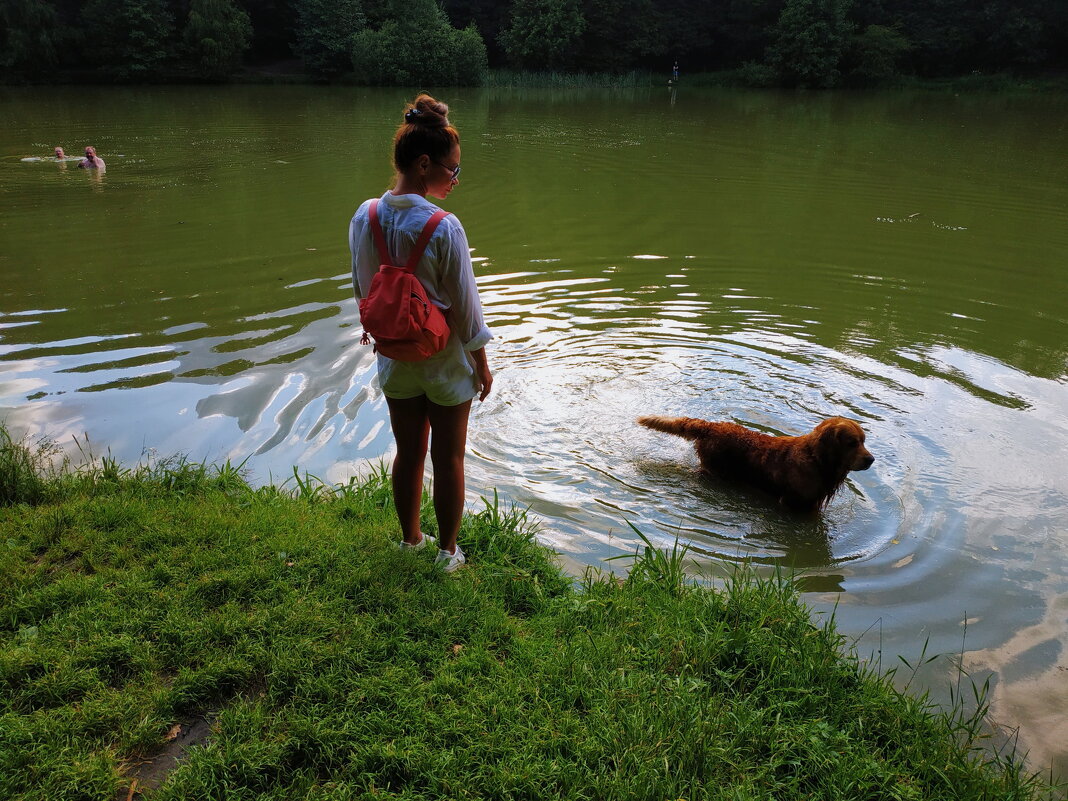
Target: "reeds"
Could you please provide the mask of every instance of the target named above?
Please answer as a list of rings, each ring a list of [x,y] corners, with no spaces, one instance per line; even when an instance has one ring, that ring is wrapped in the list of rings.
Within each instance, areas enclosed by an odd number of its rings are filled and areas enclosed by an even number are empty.
[[[664,82],[655,79],[651,73],[644,71],[632,71],[620,73],[600,73],[549,71],[538,72],[501,69],[492,69],[483,85],[492,88],[601,88],[605,89],[647,87]]]

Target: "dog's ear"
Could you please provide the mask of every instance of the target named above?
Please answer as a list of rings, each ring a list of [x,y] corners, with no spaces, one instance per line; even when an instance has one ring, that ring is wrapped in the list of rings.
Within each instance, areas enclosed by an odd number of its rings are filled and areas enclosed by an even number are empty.
[[[830,418],[820,423],[815,430],[821,454],[826,457],[835,457],[853,450],[862,444],[863,438],[856,424],[843,418]]]

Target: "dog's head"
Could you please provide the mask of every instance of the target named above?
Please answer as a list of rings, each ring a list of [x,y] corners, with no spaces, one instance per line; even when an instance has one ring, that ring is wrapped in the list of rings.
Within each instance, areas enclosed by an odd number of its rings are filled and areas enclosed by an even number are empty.
[[[865,446],[865,433],[858,423],[846,418],[835,417],[822,421],[813,432],[816,437],[821,454],[826,462],[841,467],[843,477],[845,472],[866,470],[874,463],[874,458]]]

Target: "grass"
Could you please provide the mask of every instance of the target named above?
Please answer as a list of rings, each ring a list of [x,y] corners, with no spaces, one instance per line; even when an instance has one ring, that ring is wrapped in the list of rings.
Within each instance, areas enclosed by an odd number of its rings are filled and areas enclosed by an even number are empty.
[[[59,452],[54,443],[46,439],[40,439],[32,444],[13,440],[6,428],[0,423],[0,507],[18,503],[39,503],[44,499],[48,491],[52,462]]]
[[[1008,755],[984,750],[979,717],[939,712],[858,665],[829,621],[815,627],[790,581],[740,570],[718,591],[693,583],[682,568],[686,550],[641,549],[626,580],[592,571],[577,581],[560,574],[523,509],[503,507],[496,496],[466,518],[460,537],[471,564],[450,577],[435,569],[426,552],[399,551],[387,471],[380,465],[360,480],[333,487],[299,472],[284,486],[251,488],[234,465],[215,467],[179,461],[127,469],[107,459],[42,473],[44,451],[7,439],[1,464],[38,471],[40,487],[25,475],[13,485],[28,488],[0,500],[0,798],[30,800],[128,798],[135,778],[151,799],[545,799],[1032,799],[1055,793]],[[207,719],[206,735],[154,783],[146,772],[197,717]]]
[[[660,78],[647,71],[636,70],[623,73],[544,71],[540,72],[504,69],[491,69],[483,86],[494,88],[575,88],[584,89],[591,88],[606,89],[647,87],[666,83],[666,77]]]

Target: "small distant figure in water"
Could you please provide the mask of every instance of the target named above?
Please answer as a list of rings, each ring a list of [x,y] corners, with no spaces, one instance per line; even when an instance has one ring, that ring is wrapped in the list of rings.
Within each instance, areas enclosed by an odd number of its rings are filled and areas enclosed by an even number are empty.
[[[676,59],[673,65],[672,72],[674,82],[677,82],[679,77],[679,67],[677,59]]]
[[[88,145],[85,149],[85,158],[77,165],[81,168],[92,169],[97,169],[102,172],[106,170],[105,162],[96,153],[95,148]]]
[[[57,145],[54,149],[54,154],[52,160],[64,164],[69,157],[65,153],[63,148]],[[46,162],[50,160],[48,157],[42,156],[29,156],[29,157],[20,158],[22,162]]]

